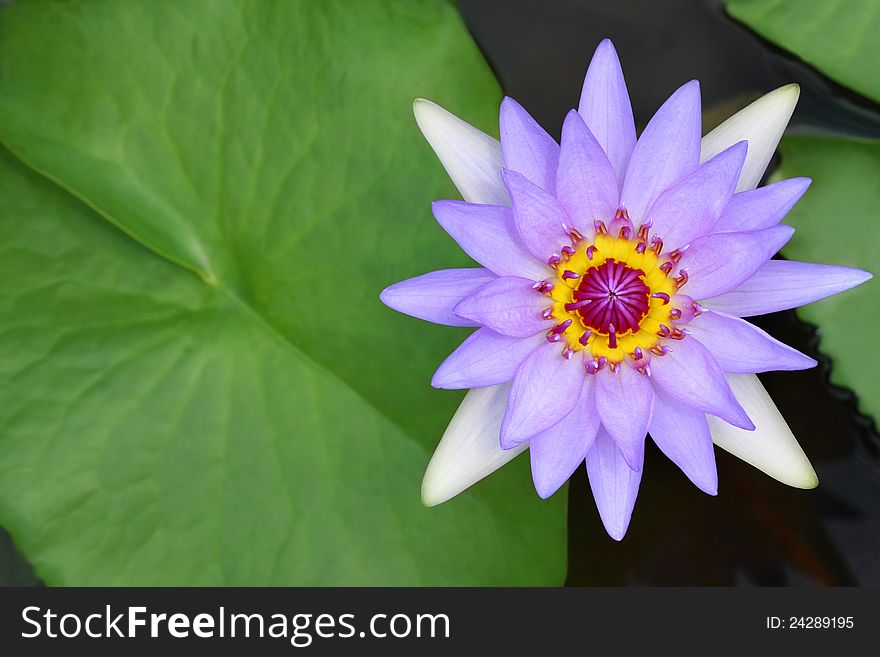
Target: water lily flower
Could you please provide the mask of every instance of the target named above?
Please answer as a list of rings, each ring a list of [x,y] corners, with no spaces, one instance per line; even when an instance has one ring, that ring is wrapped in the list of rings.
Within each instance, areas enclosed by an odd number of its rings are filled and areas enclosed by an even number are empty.
[[[696,486],[710,495],[718,494],[713,443],[792,487],[811,488],[818,484],[815,472],[755,373],[810,368],[817,363],[742,319],[806,304],[858,285],[871,277],[867,272],[836,266],[770,259],[795,232],[780,222],[811,183],[800,177],[757,188],[800,94],[796,84],[766,94],[702,138],[700,91],[696,80],[684,84],[661,106],[637,139],[630,101],[616,51],[607,39],[599,45],[588,68],[578,108],[565,117],[559,145],[515,100],[506,97],[500,107],[500,142],[425,99],[414,102],[417,123],[465,200],[435,201],[432,212],[442,227],[482,268],[439,270],[389,286],[380,296],[385,304],[408,315],[446,325],[479,327],[438,367],[431,384],[437,388],[470,389],[443,436],[423,479],[422,500],[428,506],[446,501],[529,448],[534,486],[543,499],[551,495],[584,463],[598,510],[608,534],[619,541],[627,531],[640,483],[647,434]]]

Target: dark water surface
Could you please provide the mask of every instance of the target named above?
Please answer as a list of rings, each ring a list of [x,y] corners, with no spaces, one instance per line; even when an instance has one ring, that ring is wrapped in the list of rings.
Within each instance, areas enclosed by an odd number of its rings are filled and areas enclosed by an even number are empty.
[[[648,451],[644,477],[629,533],[621,544],[609,539],[601,526],[583,470],[574,477],[570,486],[568,585],[880,585],[880,445],[871,420],[858,416],[853,394],[827,385],[830,361],[816,351],[818,333],[790,312],[763,317],[755,322],[774,336],[820,360],[819,368],[804,372],[770,374],[760,376],[819,473],[820,487],[810,492],[785,487],[721,450],[717,450],[720,492],[714,499],[700,492],[652,445]],[[839,87],[802,62],[784,53],[726,16],[718,0],[579,0],[461,0],[459,6],[468,26],[500,80],[505,93],[516,98],[557,138],[565,113],[577,104],[583,77],[593,49],[602,38],[611,37],[621,57],[637,123],[641,127],[672,91],[691,78],[700,79],[706,131],[759,95],[792,81],[801,84],[801,98],[791,124],[790,132],[880,137],[880,107]]]

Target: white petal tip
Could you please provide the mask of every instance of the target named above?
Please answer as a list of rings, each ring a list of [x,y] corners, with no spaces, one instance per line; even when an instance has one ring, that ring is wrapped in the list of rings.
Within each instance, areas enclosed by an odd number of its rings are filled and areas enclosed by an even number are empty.
[[[735,395],[758,427],[754,432],[747,432],[734,428],[712,416],[707,416],[713,440],[718,446],[745,461],[781,483],[800,489],[810,489],[818,486],[818,479],[812,466],[783,418],[756,376],[727,374],[727,378]]]
[[[818,477],[811,465],[807,463],[807,468],[800,472],[792,473],[790,477],[783,478],[777,478],[780,482],[792,487],[805,490],[809,490],[817,488],[819,484]]]
[[[506,406],[510,385],[505,384],[470,390],[452,419],[426,469],[421,488],[421,500],[423,505],[431,508],[451,499],[505,464],[527,448],[527,443],[508,451],[501,450],[498,443],[499,429]]]
[[[421,491],[421,501],[422,505],[428,508],[434,507],[447,501],[452,498],[440,495],[438,491],[432,490],[432,487],[427,483],[427,476],[426,479],[423,483]]]
[[[412,104],[414,113],[418,114],[418,112],[423,111],[430,108],[424,106],[432,106],[437,107],[435,103],[424,98],[419,97],[414,99]]]

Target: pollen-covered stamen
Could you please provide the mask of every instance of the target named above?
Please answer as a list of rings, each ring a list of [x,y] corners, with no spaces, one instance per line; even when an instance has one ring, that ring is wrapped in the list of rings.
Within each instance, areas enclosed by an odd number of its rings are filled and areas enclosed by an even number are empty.
[[[679,271],[679,275],[674,281],[677,288],[681,288],[683,286],[688,282],[689,278],[686,270],[683,269]]]
[[[662,292],[656,292],[651,294],[651,297],[653,298],[662,299],[664,306],[670,302],[670,295]]]
[[[553,327],[549,332],[549,334],[560,335],[565,332],[572,323],[572,319],[568,319]]]
[[[609,348],[613,349],[617,349],[617,334],[613,323],[609,324],[609,328],[608,330],[609,336],[608,340]]]
[[[569,312],[573,312],[588,305],[588,304],[592,303],[592,299],[589,298],[565,304],[564,305],[564,309]]]
[[[549,294],[554,288],[554,284],[548,280],[544,280],[542,281],[536,282],[533,286],[539,293],[544,294]]]
[[[585,326],[601,333],[610,335],[612,327],[616,328],[615,334],[639,330],[639,324],[649,310],[649,288],[642,279],[644,272],[609,258],[600,266],[587,271],[573,295],[575,302],[566,306],[566,310],[576,310],[582,319]]]
[[[619,208],[616,213],[608,228],[609,233],[620,237],[624,239],[628,240],[632,237],[634,230],[633,224],[628,215],[627,211],[623,208]]]
[[[600,220],[595,220],[594,225],[597,235],[607,235],[608,231],[607,227],[604,221]]]

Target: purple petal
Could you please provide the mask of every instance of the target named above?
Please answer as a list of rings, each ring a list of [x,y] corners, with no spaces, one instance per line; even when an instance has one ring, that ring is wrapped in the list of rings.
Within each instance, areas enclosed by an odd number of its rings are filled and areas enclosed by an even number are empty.
[[[552,426],[571,411],[580,394],[585,373],[580,359],[567,360],[561,356],[559,345],[546,343],[541,347],[533,351],[516,372],[501,430],[501,447],[509,449]]]
[[[692,80],[678,89],[661,107],[650,121],[641,135],[633,151],[621,191],[621,205],[627,209],[632,220],[637,224],[643,220],[648,209],[659,195],[675,182],[695,169],[699,162],[701,134],[701,115],[699,83]]]
[[[641,466],[645,438],[650,419],[653,399],[653,387],[647,375],[641,374],[627,364],[622,364],[612,372],[610,368],[602,370],[596,375],[596,404],[602,424],[620,449],[630,467],[637,470]]]
[[[586,457],[586,467],[592,492],[601,518],[607,532],[615,540],[620,541],[627,531],[638,492],[641,476],[641,467],[636,470],[630,468],[619,448],[603,427],[598,433],[594,443]]]
[[[715,415],[735,426],[749,430],[755,428],[733,394],[721,368],[706,348],[695,339],[686,337],[684,340],[672,341],[668,344],[669,350],[665,355],[651,358],[650,366],[652,379],[662,390],[674,398],[698,410]]]
[[[793,261],[773,260],[763,265],[752,277],[730,291],[706,300],[705,304],[713,309],[741,317],[755,316],[798,307],[841,292],[857,286],[872,278],[872,273],[853,268]]]
[[[549,275],[548,267],[534,258],[525,247],[516,231],[511,208],[497,205],[484,205],[448,200],[443,200],[432,203],[432,210],[438,222],[470,257],[500,276],[522,276],[539,280]]]
[[[482,387],[506,382],[513,379],[520,364],[538,347],[547,343],[542,335],[525,338],[516,338],[502,335],[487,328],[480,328],[465,340],[439,367],[432,378],[431,385],[436,388],[457,389]]]
[[[755,230],[774,226],[781,222],[784,217],[810,186],[811,182],[810,178],[792,178],[774,183],[757,189],[740,192],[734,195],[713,228],[713,232]]]
[[[781,225],[775,227],[754,231],[714,233],[695,240],[686,250],[677,268],[687,270],[690,279],[683,289],[684,293],[698,300],[709,298],[731,290],[751,276],[787,243],[794,231],[790,226]]]
[[[741,319],[709,310],[707,310],[687,324],[687,331],[709,350],[724,371],[736,373],[754,373],[778,370],[799,370],[811,368],[817,365],[817,361],[778,341],[757,327]]]
[[[703,164],[663,192],[651,207],[646,217],[652,224],[653,232],[660,236],[668,247],[684,247],[693,240],[710,232],[733,195],[747,151],[747,142],[739,142]]]
[[[584,120],[589,129],[603,149],[615,171],[618,185],[622,184],[630,157],[636,142],[636,134],[631,105],[619,59],[616,51],[610,40],[605,39],[598,46],[593,56],[585,77],[578,108],[578,112]]]
[[[490,272],[481,268],[451,269],[435,271],[399,282],[384,289],[380,295],[380,299],[386,306],[405,314],[435,323],[453,326],[474,326],[479,325],[455,314],[452,310],[462,299],[496,277]]]
[[[473,321],[505,335],[516,337],[527,337],[549,328],[548,321],[541,316],[543,311],[552,305],[552,300],[535,290],[532,281],[522,278],[509,276],[498,278],[481,287],[458,303],[454,309],[455,313],[465,319]]]
[[[518,172],[531,182],[551,194],[555,189],[556,172],[559,158],[559,145],[529,114],[518,102],[506,96],[500,107],[500,135],[505,168]]]
[[[550,428],[529,438],[529,447],[533,482],[540,497],[545,499],[553,494],[564,484],[583,461],[593,442],[600,425],[599,418],[595,405],[595,377],[584,376],[580,395],[574,407],[568,415]]]
[[[557,178],[556,195],[567,211],[573,225],[586,235],[594,235],[594,221],[598,219],[608,223],[618,207],[619,195],[616,175],[606,155],[577,112],[572,110],[566,117],[562,131],[562,141]]]
[[[542,262],[546,262],[548,258],[554,254],[559,254],[562,246],[571,242],[565,226],[571,226],[567,213],[554,197],[533,184],[519,173],[504,169],[501,174],[512,200],[515,224],[519,235],[529,251]]]
[[[697,487],[710,495],[716,495],[718,486],[716,465],[712,440],[704,413],[679,402],[658,389],[655,396],[654,409],[649,429],[652,438],[664,454],[674,462]]]

